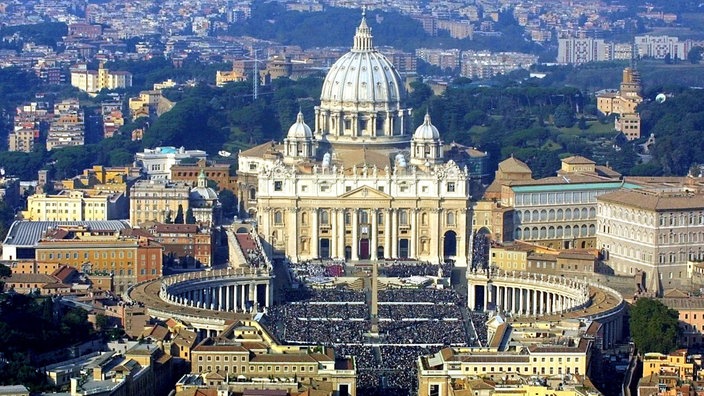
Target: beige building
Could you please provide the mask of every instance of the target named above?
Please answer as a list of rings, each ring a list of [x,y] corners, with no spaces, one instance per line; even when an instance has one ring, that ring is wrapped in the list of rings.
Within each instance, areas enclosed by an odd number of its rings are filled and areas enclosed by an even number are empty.
[[[518,382],[522,379],[538,376],[562,378],[566,375],[586,375],[591,352],[591,341],[585,338],[576,345],[565,346],[555,345],[534,345],[523,348],[519,351],[501,351],[491,348],[474,349],[470,348],[446,348],[434,354],[419,357],[417,362],[418,368],[418,395],[426,396],[437,395],[453,395],[462,381],[479,378],[495,381],[501,380]]]
[[[10,151],[31,152],[34,147],[35,140],[38,136],[39,131],[34,129],[19,129],[10,133],[8,137],[8,150]]]
[[[164,223],[169,219],[173,223],[178,213],[180,205],[184,218],[189,207],[189,195],[191,190],[190,186],[184,183],[172,182],[164,180],[148,180],[146,181],[139,181],[130,189],[130,222],[134,227],[150,221]]]
[[[239,82],[244,81],[247,79],[245,75],[239,71],[235,70],[222,71],[218,70],[216,73],[216,87],[222,87],[231,82]]]
[[[332,348],[301,345],[279,345],[258,322],[246,320],[237,322],[224,330],[219,336],[206,338],[193,348],[191,355],[191,372],[207,376],[211,374],[219,374],[220,380],[213,385],[224,387],[230,386],[225,380],[228,375],[232,382],[251,382],[250,389],[286,389],[284,384],[289,383],[291,378],[301,387],[313,389],[319,388],[330,391],[329,395],[356,395],[356,370],[354,358],[337,356]]]
[[[81,190],[64,190],[55,195],[41,194],[35,194],[27,198],[27,211],[22,211],[24,220],[59,221],[109,220],[126,218],[128,211],[128,202],[124,193],[99,192],[91,195]]]
[[[240,153],[238,181],[246,211],[257,219],[259,232],[274,256],[282,256],[294,261],[318,258],[343,258],[354,261],[388,258],[413,258],[437,263],[449,259],[462,266],[467,264],[470,184],[468,155],[446,158],[446,146],[441,142],[439,132],[427,114],[423,123],[411,134],[412,110],[404,105],[407,95],[402,79],[391,62],[374,48],[370,29],[363,18],[354,38],[353,48],[333,65],[323,84],[320,105],[315,108],[314,129],[309,128],[301,113],[282,144],[268,143]]]
[[[71,85],[89,94],[95,95],[104,89],[111,90],[128,88],[132,86],[132,76],[130,72],[118,71],[112,72],[104,67],[102,62],[97,71],[92,70],[88,70],[86,65],[80,65],[71,69]]]
[[[80,106],[79,99],[74,98],[64,100],[54,105],[54,116],[50,125],[45,148],[49,151],[55,148],[83,145],[85,137],[85,122],[84,111]]]
[[[664,288],[670,288],[689,283],[688,270],[688,261],[704,261],[704,193],[701,187],[691,186],[675,187],[671,185],[633,190],[621,189],[598,197],[597,220],[597,233],[598,247],[603,251],[606,258],[605,262],[618,274],[633,275],[639,270],[646,274],[645,286],[648,290],[658,293]]]
[[[615,122],[615,130],[622,132],[626,136],[628,140],[634,140],[640,138],[641,132],[640,116],[636,110],[637,106],[644,100],[641,95],[642,87],[639,72],[634,69],[628,67],[623,70],[623,78],[618,91],[603,93],[597,96],[597,107],[599,111],[606,115],[614,114],[618,115]]]

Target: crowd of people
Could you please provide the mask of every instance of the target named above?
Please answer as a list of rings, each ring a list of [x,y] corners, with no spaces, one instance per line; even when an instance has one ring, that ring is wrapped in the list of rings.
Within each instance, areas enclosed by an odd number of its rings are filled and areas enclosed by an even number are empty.
[[[484,269],[489,267],[489,254],[491,243],[491,241],[488,234],[479,232],[474,235],[473,239],[472,252],[472,256],[471,269]]]
[[[345,270],[344,261],[336,260],[322,260],[308,260],[297,263],[289,263],[288,266],[292,276],[302,281],[310,278],[331,277],[340,277],[345,275]]]
[[[389,289],[379,291],[379,302],[419,302],[438,303],[453,304],[458,306],[462,306],[464,302],[462,298],[458,293],[451,289],[421,288],[423,289]]]
[[[392,289],[379,291],[379,313],[378,317],[379,337],[373,343],[369,336],[372,323],[370,319],[369,296],[365,292],[342,288],[311,290],[306,288],[287,292],[288,303],[273,307],[268,310],[262,321],[280,341],[297,344],[314,344],[334,347],[340,356],[355,356],[357,364],[357,386],[362,395],[409,395],[416,386],[416,360],[421,355],[433,353],[447,346],[468,346],[477,345],[477,340],[486,345],[486,315],[468,312],[464,306],[464,301],[453,289]],[[477,335],[473,329],[484,333]]]
[[[474,346],[486,346],[488,342],[488,330],[487,328],[488,314],[484,312],[470,312],[469,314],[472,327],[473,327],[473,332],[475,335]]]
[[[452,269],[452,263],[448,262],[439,265],[421,261],[410,260],[406,261],[400,260],[394,260],[392,261],[388,261],[380,266],[379,269],[380,273],[388,277],[405,278],[415,276],[449,277]]]

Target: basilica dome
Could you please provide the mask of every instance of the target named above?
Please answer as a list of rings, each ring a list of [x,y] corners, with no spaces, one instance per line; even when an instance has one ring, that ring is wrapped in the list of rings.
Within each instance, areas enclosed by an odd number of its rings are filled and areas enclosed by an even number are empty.
[[[352,50],[344,55],[333,64],[324,81],[321,96],[321,107],[342,107],[346,105],[363,104],[374,104],[385,110],[392,110],[399,109],[406,95],[402,79],[391,62],[373,47],[371,29],[367,25],[365,17],[363,17],[354,39],[354,44]]]

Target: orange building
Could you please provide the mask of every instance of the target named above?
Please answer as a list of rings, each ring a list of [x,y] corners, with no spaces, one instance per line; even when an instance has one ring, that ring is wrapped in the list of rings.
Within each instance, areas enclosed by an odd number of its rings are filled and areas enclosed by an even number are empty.
[[[120,293],[125,292],[129,286],[143,281],[155,279],[162,275],[163,253],[163,247],[152,240],[145,238],[122,237],[118,235],[108,236],[101,236],[81,235],[74,233],[58,233],[47,237],[39,241],[36,247],[36,259],[43,262],[67,264],[85,273],[111,275],[113,280],[113,291]]]

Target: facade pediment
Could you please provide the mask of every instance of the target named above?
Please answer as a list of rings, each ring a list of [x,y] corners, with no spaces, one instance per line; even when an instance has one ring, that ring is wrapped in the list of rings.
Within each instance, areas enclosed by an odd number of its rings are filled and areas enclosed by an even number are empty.
[[[339,197],[341,198],[358,199],[392,199],[391,196],[376,189],[372,188],[368,186],[363,186],[345,193]]]

